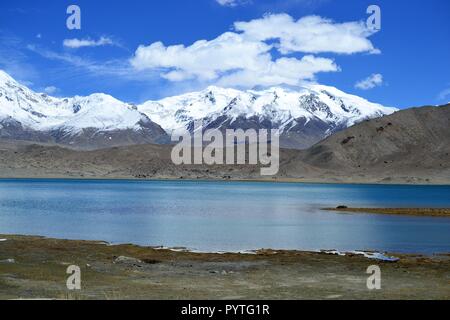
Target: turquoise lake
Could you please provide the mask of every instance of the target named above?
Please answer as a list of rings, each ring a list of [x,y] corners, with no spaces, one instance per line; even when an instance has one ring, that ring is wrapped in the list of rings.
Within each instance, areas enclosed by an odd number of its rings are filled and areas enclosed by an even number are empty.
[[[345,251],[366,250],[425,254],[450,252],[450,218],[419,217],[323,212],[321,208],[342,205],[353,207],[450,207],[450,186],[427,186],[335,185],[276,183],[174,181],[0,180],[0,233],[34,235],[71,239],[104,240],[113,243],[132,243],[151,246],[184,247],[194,250],[213,252],[218,251],[243,251],[263,248],[307,250],[333,249]]]

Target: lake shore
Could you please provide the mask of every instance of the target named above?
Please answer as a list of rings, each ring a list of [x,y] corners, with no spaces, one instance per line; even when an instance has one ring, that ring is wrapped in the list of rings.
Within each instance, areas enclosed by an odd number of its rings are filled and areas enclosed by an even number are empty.
[[[335,208],[325,208],[322,210],[329,211],[339,212],[346,213],[360,213],[375,214],[398,215],[420,216],[443,217],[450,217],[450,208],[356,208],[339,207]]]
[[[261,175],[261,165],[184,165],[178,166],[172,163],[170,146],[152,145],[139,145],[87,151],[70,149],[57,145],[40,145],[22,141],[11,141],[0,139],[0,178],[71,179],[134,180],[173,180],[224,181],[281,182],[329,184],[429,185],[450,185],[450,168],[440,163],[436,166],[429,165],[423,168],[409,165],[401,166],[395,161],[395,168],[383,162],[379,166],[358,164],[347,168],[341,167],[321,167],[299,159],[301,151],[289,149],[280,149],[280,170],[275,176],[267,177]]]
[[[428,256],[412,255],[394,255],[400,259],[394,263],[369,259],[359,255],[341,255],[307,252],[262,250],[253,254],[223,253],[200,253],[127,245],[109,245],[103,242],[49,239],[44,237],[0,235],[0,299],[32,299],[36,298],[59,299],[450,299],[450,288],[448,280],[450,275],[450,254]],[[67,269],[72,264],[81,268],[82,291],[68,291],[66,287]],[[366,269],[372,265],[380,266],[382,273],[382,290],[370,291],[366,285],[367,278]]]
[[[321,185],[356,185],[405,186],[450,186],[450,183],[444,182],[430,182],[416,181],[418,182],[400,180],[386,181],[349,179],[345,180],[317,178],[318,179],[290,178],[281,178],[277,177],[261,178],[192,178],[194,177],[178,178],[169,176],[152,178],[144,178],[116,176],[101,177],[89,176],[79,175],[81,176],[57,175],[5,175],[0,172],[0,180],[11,181],[16,180],[20,181],[27,180],[34,180],[38,181],[42,180],[71,181],[122,181],[145,182],[171,182],[175,181],[192,182],[233,182],[272,183],[302,184]]]

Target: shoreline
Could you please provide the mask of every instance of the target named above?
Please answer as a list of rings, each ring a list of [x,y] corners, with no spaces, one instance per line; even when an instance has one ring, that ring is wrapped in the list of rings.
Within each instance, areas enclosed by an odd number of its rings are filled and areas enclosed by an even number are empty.
[[[253,254],[225,253],[196,253],[138,246],[129,244],[111,245],[97,241],[62,240],[42,237],[11,235],[0,235],[0,251],[0,299],[185,299],[224,299],[237,300],[260,299],[436,299],[450,299],[448,280],[450,273],[450,254],[428,256],[409,254],[398,255],[400,259],[396,261],[373,260],[357,254],[340,255],[336,252],[312,252],[261,250]],[[367,267],[377,264],[382,269],[383,289],[379,291],[367,290]],[[67,269],[71,264],[81,268],[82,290],[75,292],[66,289]]]
[[[412,256],[416,257],[429,258],[435,256],[450,256],[450,251],[446,252],[430,252],[426,253],[422,252],[390,251],[378,250],[370,248],[362,249],[341,250],[333,248],[329,249],[324,248],[318,249],[291,249],[269,248],[245,249],[234,251],[219,250],[213,251],[207,251],[181,246],[148,245],[130,242],[118,242],[116,243],[103,240],[93,239],[71,238],[63,238],[34,234],[16,234],[0,233],[0,243],[8,241],[8,238],[15,239],[19,238],[26,239],[37,239],[53,241],[70,242],[81,242],[102,245],[109,247],[132,246],[150,250],[161,251],[168,251],[182,254],[183,253],[195,255],[240,255],[242,256],[263,254],[269,252],[273,254],[281,253],[304,254],[334,255],[341,256],[359,256],[369,260],[376,260],[384,262],[390,262],[399,260],[403,257],[407,257]]]
[[[403,256],[413,256],[428,257],[446,255],[450,255],[450,252],[421,253],[409,252],[405,253],[395,252],[388,252],[376,250],[363,250],[355,249],[350,251],[346,251],[333,249],[313,249],[309,250],[291,249],[262,248],[256,249],[247,249],[236,251],[204,251],[181,246],[169,247],[162,245],[142,245],[130,242],[122,243],[116,243],[100,240],[96,240],[68,238],[56,238],[47,236],[37,235],[11,234],[0,234],[0,243],[8,241],[8,237],[12,239],[21,238],[25,239],[29,238],[40,239],[50,241],[81,242],[103,245],[110,247],[131,246],[158,251],[168,251],[178,253],[183,253],[195,255],[236,255],[240,256],[264,254],[268,252],[275,254],[281,253],[304,254],[334,255],[341,256],[360,256],[369,260],[376,260],[386,262],[394,262],[399,260]]]
[[[323,208],[322,211],[328,211],[344,213],[374,214],[385,215],[412,216],[419,217],[443,217],[450,218],[450,208],[358,208],[338,207],[336,208]]]
[[[200,179],[188,178],[184,179],[167,177],[168,178],[151,178],[119,177],[66,177],[62,176],[32,177],[4,177],[0,176],[0,181],[15,180],[19,181],[22,180],[50,180],[61,181],[65,180],[70,181],[112,181],[147,182],[226,182],[239,182],[243,183],[247,182],[260,183],[276,183],[302,184],[325,185],[352,185],[359,186],[357,185],[376,186],[419,186],[430,187],[435,186],[450,187],[450,183],[427,183],[429,184],[421,183],[408,183],[394,182],[390,183],[382,182],[361,182],[329,181],[323,182],[318,180],[314,180],[291,178],[263,179],[210,179],[204,178],[206,179],[198,178]]]

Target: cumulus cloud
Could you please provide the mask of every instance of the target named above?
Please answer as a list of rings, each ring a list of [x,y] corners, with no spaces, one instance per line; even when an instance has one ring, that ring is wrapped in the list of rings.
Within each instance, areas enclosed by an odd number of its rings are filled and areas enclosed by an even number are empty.
[[[63,42],[64,47],[70,48],[72,49],[76,49],[84,47],[94,47],[110,45],[115,45],[114,41],[107,37],[101,37],[101,38],[97,40],[87,39],[79,39],[75,38],[71,39],[65,39]]]
[[[237,70],[248,69],[252,70],[259,69],[261,65],[271,63],[270,46],[262,42],[245,40],[241,35],[232,32],[228,32],[210,41],[202,40],[196,42],[190,46],[176,45],[167,47],[159,41],[148,46],[140,46],[137,50],[131,62],[134,67],[139,70],[147,69],[163,68],[170,71],[161,73],[164,78],[174,81],[178,81],[195,78],[202,80],[212,80],[218,78],[220,74],[228,71]]]
[[[200,40],[188,46],[180,45],[167,46],[161,42],[139,46],[129,63],[137,70],[158,70],[163,78],[172,81],[196,80],[214,82],[223,85],[249,87],[260,85],[299,84],[305,80],[313,80],[319,72],[335,72],[340,70],[333,59],[318,57],[317,54],[326,52],[340,54],[349,54],[365,52],[375,52],[375,48],[367,38],[371,35],[362,22],[334,23],[333,21],[316,16],[310,16],[297,20],[286,14],[275,14],[247,22],[235,22],[233,31],[226,32],[212,40]],[[303,53],[304,57],[297,57]]]
[[[247,37],[254,40],[264,41],[271,40],[278,40],[279,42],[277,46],[280,52],[285,54],[295,52],[320,53],[327,52],[341,54],[349,54],[366,52],[373,53],[379,53],[368,38],[373,32],[369,30],[364,22],[356,22],[336,23],[331,20],[316,16],[307,16],[297,20],[293,19],[289,14],[276,14],[274,15],[267,15],[261,19],[257,19],[247,22],[237,22],[233,25],[237,31],[241,31]]]
[[[356,88],[363,90],[367,90],[372,89],[383,84],[383,76],[380,74],[373,74],[368,77],[367,78],[357,82],[355,85]]]

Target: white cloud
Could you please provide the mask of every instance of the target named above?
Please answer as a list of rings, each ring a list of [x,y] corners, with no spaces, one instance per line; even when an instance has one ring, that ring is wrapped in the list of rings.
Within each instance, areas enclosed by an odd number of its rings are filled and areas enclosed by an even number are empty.
[[[246,4],[251,2],[251,0],[216,0],[216,2],[222,6],[232,7],[236,7],[237,6]]]
[[[252,87],[260,85],[263,86],[271,86],[283,84],[292,85],[298,85],[305,80],[314,80],[316,72],[335,72],[340,70],[333,60],[325,58],[319,58],[308,54],[301,59],[289,58],[284,57],[268,63],[255,70],[246,69],[232,73],[222,77],[217,83],[222,86],[233,86]]]
[[[161,77],[174,82],[193,80],[213,82],[223,85],[249,87],[260,85],[299,84],[305,80],[315,80],[316,75],[321,72],[335,72],[340,70],[333,59],[311,55],[325,52],[338,54],[373,53],[377,50],[367,38],[371,35],[362,22],[334,23],[333,21],[316,16],[310,16],[297,20],[286,14],[277,14],[246,22],[238,22],[234,24],[234,31],[224,33],[213,40],[200,40],[189,46],[181,45],[167,46],[160,42],[139,46],[130,62],[134,69],[140,71],[150,70],[159,71]],[[299,58],[299,54],[307,54]],[[272,51],[278,50],[277,55]]]
[[[363,90],[368,90],[374,88],[383,84],[383,76],[380,74],[373,74],[368,77],[367,78],[357,82],[355,85],[356,88]]]
[[[87,39],[79,39],[75,38],[71,39],[64,39],[63,44],[65,47],[75,49],[85,47],[93,47],[111,45],[115,45],[114,41],[107,37],[101,37],[101,38],[97,40]]]
[[[202,40],[196,42],[190,46],[186,47],[182,45],[166,46],[162,42],[157,42],[147,46],[140,46],[131,61],[132,65],[138,70],[163,68],[162,77],[173,81],[179,81],[197,78],[201,80],[212,80],[216,79],[223,73],[238,70],[246,69],[255,70],[259,69],[261,65],[265,65],[271,62],[270,46],[262,42],[245,40],[241,35],[231,32],[227,32],[217,38],[210,41]]]
[[[211,41],[201,40],[187,47],[180,45],[166,47],[163,43],[159,42],[146,46],[140,46],[137,50],[135,55],[131,61],[132,66],[138,70],[149,70],[160,69],[162,77],[170,81],[181,81],[194,79],[202,81],[214,81],[221,85],[250,87],[258,85],[267,85],[288,84],[295,85],[306,79],[313,80],[317,72],[329,72],[339,70],[332,59],[320,58],[309,55],[300,59],[283,57],[275,60],[270,53],[272,46],[260,41],[251,41],[236,33],[228,32]]]
[[[340,70],[333,59],[318,57],[320,53],[350,54],[379,52],[368,38],[372,33],[368,30],[363,22],[354,22],[338,23],[316,16],[309,16],[296,20],[286,14],[273,14],[247,22],[235,22],[233,32],[226,32],[212,40],[200,40],[189,46],[181,45],[166,46],[161,41],[139,46],[130,62],[134,69],[140,71],[158,71],[161,77],[173,82],[192,80],[215,83],[228,86],[252,87],[259,85],[265,86],[283,84],[297,85],[306,80],[315,80],[316,75],[321,72],[335,72]],[[375,75],[372,85],[379,85],[381,75]],[[297,57],[301,54],[306,54],[302,57]],[[274,53],[274,48],[278,53]]]
[[[448,97],[450,100],[450,88],[448,88],[440,92],[438,96],[438,100],[441,100],[442,101],[447,99]]]
[[[59,89],[54,86],[49,86],[45,88],[44,91],[45,93],[49,94],[53,94],[57,92],[58,90]]]
[[[307,16],[300,19],[296,20],[287,14],[275,14],[273,15],[267,15],[261,19],[257,19],[247,22],[237,22],[234,24],[235,30],[242,32],[248,38],[261,41],[274,40],[279,41],[278,46],[279,51],[284,54],[295,52],[318,53],[328,52],[340,54],[350,54],[366,52],[373,53],[380,53],[367,38],[374,33],[369,30],[364,22],[356,22],[336,23],[331,20],[323,18],[319,16]]]

